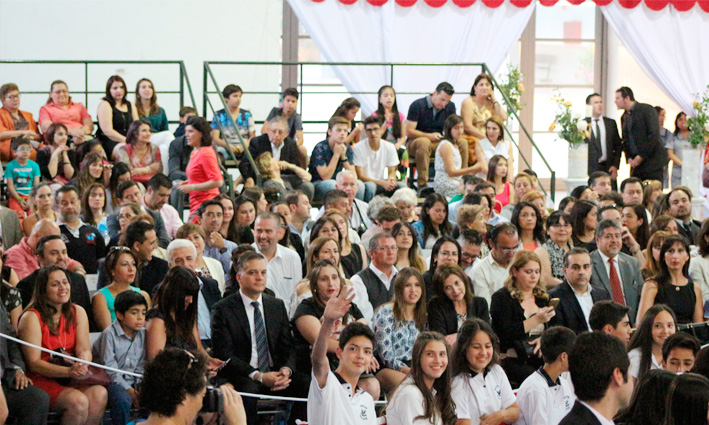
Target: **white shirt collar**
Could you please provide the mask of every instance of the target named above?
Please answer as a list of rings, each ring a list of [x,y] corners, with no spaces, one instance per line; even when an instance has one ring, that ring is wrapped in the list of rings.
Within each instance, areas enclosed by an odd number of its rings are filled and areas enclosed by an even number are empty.
[[[608,264],[610,257],[606,256],[599,248],[598,252],[602,259],[604,264]],[[613,258],[613,259],[617,265],[618,263],[618,259],[619,255],[615,255]]]
[[[606,418],[598,412],[592,407],[586,403],[580,400],[579,401],[579,402],[591,411],[601,424],[602,425],[615,425],[614,421]]]
[[[245,307],[252,307],[251,303],[254,302],[258,302],[261,307],[263,307],[262,298],[262,294],[260,294],[257,300],[253,300],[245,295],[240,289],[239,291],[238,291],[240,295]]]
[[[369,264],[369,266],[372,271],[383,281],[389,282],[398,272],[395,266],[392,266],[392,272],[391,277],[388,277],[384,272],[380,270],[375,266],[373,262]]]

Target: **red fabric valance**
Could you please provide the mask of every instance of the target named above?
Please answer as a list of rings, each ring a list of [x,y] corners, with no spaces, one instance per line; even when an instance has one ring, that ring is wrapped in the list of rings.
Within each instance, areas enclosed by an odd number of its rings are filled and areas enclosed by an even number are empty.
[[[620,5],[626,8],[634,8],[642,3],[651,10],[658,11],[663,9],[671,4],[674,9],[678,11],[688,11],[698,4],[703,11],[709,12],[709,0],[564,0],[573,5],[578,5],[588,1],[593,1],[596,5],[601,6],[607,5],[613,1],[617,1]],[[464,8],[469,7],[474,4],[477,0],[311,0],[315,2],[332,1],[338,1],[343,4],[350,5],[360,1],[365,1],[371,5],[376,6],[382,6],[390,1],[394,1],[398,5],[404,7],[410,7],[421,1],[431,7],[439,8],[450,1],[457,6]],[[496,8],[506,1],[518,7],[526,7],[530,5],[533,0],[479,0],[483,2],[487,7]],[[553,6],[561,0],[538,0],[542,6]]]

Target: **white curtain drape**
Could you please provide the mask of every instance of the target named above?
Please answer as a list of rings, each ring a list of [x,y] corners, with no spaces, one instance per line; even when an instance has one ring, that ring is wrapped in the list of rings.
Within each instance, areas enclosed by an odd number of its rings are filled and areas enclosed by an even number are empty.
[[[692,113],[693,93],[703,93],[709,83],[709,15],[696,5],[689,11],[680,12],[669,5],[660,11],[653,11],[643,5],[628,9],[621,6],[616,0],[601,8],[605,17],[622,42],[646,74],[670,97],[686,112]],[[643,98],[639,93],[636,97]]]
[[[487,7],[479,0],[469,7],[459,7],[450,1],[438,8],[430,7],[423,0],[410,7],[401,7],[392,0],[381,6],[374,6],[363,0],[347,6],[336,0],[317,2],[311,0],[288,0],[291,7],[322,54],[325,62],[414,63],[485,63],[494,71],[500,67],[512,45],[518,41],[532,14],[535,2],[523,9],[506,2],[496,8]],[[440,81],[449,81],[459,93],[468,93],[480,68],[467,66],[431,67],[395,67],[393,85],[398,92],[432,90]],[[380,66],[337,66],[332,69],[349,92],[375,91],[383,84],[393,84],[389,68]],[[366,115],[376,110],[377,102],[376,96],[355,94]],[[417,96],[397,95],[397,103],[406,105]]]

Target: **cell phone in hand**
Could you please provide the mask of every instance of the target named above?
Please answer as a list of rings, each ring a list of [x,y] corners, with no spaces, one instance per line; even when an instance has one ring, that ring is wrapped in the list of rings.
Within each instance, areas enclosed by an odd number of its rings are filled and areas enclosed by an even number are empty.
[[[559,305],[560,301],[560,299],[558,298],[552,298],[549,302],[549,306],[555,308]]]

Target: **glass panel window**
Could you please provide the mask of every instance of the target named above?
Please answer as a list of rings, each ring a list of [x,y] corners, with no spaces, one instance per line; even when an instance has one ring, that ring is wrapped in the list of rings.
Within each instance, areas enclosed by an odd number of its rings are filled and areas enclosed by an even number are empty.
[[[595,47],[594,42],[540,41],[536,41],[535,79],[536,84],[571,85],[593,85],[594,79],[594,59]]]
[[[578,39],[593,40],[595,37],[595,4],[589,1],[578,5],[571,5],[564,2],[560,2],[551,7],[538,6],[536,9],[536,38],[541,39]]]

